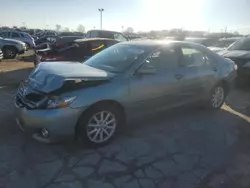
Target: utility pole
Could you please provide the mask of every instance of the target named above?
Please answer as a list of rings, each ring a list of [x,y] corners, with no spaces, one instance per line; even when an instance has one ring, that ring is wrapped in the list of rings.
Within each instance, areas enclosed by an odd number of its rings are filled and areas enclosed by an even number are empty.
[[[105,10],[102,8],[100,9],[98,9],[100,13],[100,28],[102,31],[102,12]]]

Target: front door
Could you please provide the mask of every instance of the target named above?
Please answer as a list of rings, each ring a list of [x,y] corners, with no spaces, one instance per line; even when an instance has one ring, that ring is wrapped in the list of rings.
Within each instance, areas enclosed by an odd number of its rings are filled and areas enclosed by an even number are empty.
[[[175,105],[180,102],[179,97],[180,91],[183,83],[182,80],[183,76],[180,74],[179,69],[178,61],[179,55],[174,47],[169,47],[156,50],[151,56],[147,58],[139,69],[135,73],[130,79],[130,102],[131,102],[129,111],[134,115],[138,115],[148,113],[165,109]]]

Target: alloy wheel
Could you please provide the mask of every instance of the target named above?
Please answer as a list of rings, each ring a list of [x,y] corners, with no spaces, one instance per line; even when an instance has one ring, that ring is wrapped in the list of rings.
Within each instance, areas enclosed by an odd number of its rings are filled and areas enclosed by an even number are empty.
[[[225,93],[223,87],[219,86],[217,86],[214,90],[213,94],[212,95],[212,105],[214,108],[218,108],[223,104],[224,100]]]
[[[10,49],[8,49],[7,48],[6,53],[8,57],[13,57],[14,56],[14,52]]]
[[[88,135],[89,140],[95,143],[100,143],[104,142],[108,140],[113,136],[116,129],[117,123],[116,119],[114,114],[108,111],[102,111],[93,115],[90,119],[86,127],[87,137]]]

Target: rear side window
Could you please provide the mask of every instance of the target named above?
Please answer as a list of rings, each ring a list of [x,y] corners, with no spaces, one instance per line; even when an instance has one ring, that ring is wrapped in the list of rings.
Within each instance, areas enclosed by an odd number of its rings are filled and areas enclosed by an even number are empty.
[[[190,47],[182,47],[181,49],[182,53],[182,57],[180,63],[181,65],[186,67],[197,66],[202,66],[206,65],[209,61],[207,61],[208,59],[205,54],[201,51],[197,49]]]
[[[90,38],[93,38],[98,37],[98,31],[91,31],[90,34]]]
[[[12,32],[11,35],[11,37],[16,38],[20,37],[20,35],[18,33],[14,32]]]
[[[101,31],[100,33],[99,31],[99,37],[102,38],[107,38],[114,39],[114,33],[105,31]]]

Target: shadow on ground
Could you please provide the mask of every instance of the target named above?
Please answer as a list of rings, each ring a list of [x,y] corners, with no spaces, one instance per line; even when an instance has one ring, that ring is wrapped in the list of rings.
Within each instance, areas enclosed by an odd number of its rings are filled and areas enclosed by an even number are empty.
[[[20,82],[20,81],[24,80],[28,78],[28,76],[32,70],[34,68],[23,68],[21,69],[13,70],[0,73],[0,86],[14,85],[18,85]]]

